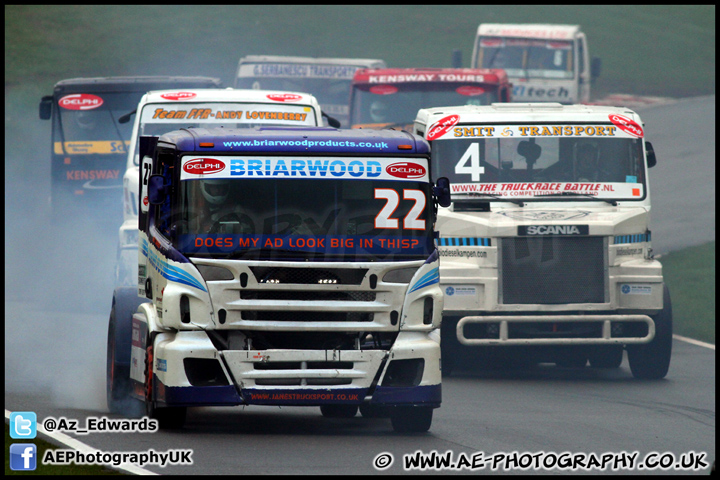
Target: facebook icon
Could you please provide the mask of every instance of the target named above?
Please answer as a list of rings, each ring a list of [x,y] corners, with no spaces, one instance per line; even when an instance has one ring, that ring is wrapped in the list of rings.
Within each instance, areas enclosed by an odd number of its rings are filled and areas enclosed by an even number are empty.
[[[30,444],[24,443],[22,444],[11,444],[10,449],[10,469],[16,471],[32,471],[36,470],[36,465],[37,449],[35,444]]]

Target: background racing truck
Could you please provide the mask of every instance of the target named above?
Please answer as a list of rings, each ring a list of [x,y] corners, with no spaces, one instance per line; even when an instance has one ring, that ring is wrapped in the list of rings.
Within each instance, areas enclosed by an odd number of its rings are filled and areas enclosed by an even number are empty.
[[[448,105],[487,105],[494,102],[510,102],[511,87],[503,70],[448,68],[404,68],[402,69],[368,69],[358,70],[353,78],[350,102],[350,123],[353,128],[375,128],[402,127],[411,132],[414,119],[419,109]]]
[[[471,64],[472,68],[504,68],[513,86],[513,102],[557,102],[565,104],[586,103],[590,101],[590,83],[600,74],[601,61],[598,57],[589,58],[586,36],[577,25],[531,24],[479,24]]]
[[[385,61],[377,59],[349,58],[325,58],[284,56],[250,55],[241,58],[238,65],[235,84],[236,88],[268,89],[306,92],[315,96],[320,103],[323,112],[338,120],[343,127],[349,127],[349,106],[350,84],[355,72],[362,68],[386,68]]]
[[[321,406],[322,415],[352,417],[360,408],[364,415],[389,414],[395,431],[424,432],[430,428],[433,410],[441,403],[439,331],[442,307],[434,233],[436,202],[449,206],[449,189],[446,178],[433,188],[429,180],[429,145],[422,139],[406,132],[266,127],[249,129],[187,129],[141,140],[143,191],[150,205],[140,210],[139,292],[149,300],[133,313],[123,302],[135,303],[131,296],[117,296],[109,322],[107,399],[110,410],[119,411],[129,396],[143,401],[148,414],[167,427],[182,426],[188,406],[259,405]]]
[[[59,81],[53,88],[53,94],[42,97],[39,107],[39,117],[43,120],[51,120],[51,204],[54,216],[62,216],[79,211],[86,213],[94,213],[116,225],[120,222],[121,208],[118,193],[122,185],[122,176],[131,136],[131,129],[118,121],[120,117],[136,108],[140,99],[147,91],[170,88],[217,88],[223,86],[219,79],[207,77],[163,76],[76,78]]]
[[[651,144],[645,140],[642,121],[636,113],[625,108],[537,103],[433,108],[419,111],[414,130],[432,143],[432,174],[449,178],[452,183],[452,207],[439,211],[438,220],[441,285],[445,294],[443,329],[443,369],[446,373],[462,357],[481,353],[492,360],[525,359],[554,362],[564,367],[580,367],[619,368],[626,348],[631,372],[637,378],[663,378],[670,364],[672,337],[672,314],[669,292],[663,281],[661,264],[653,258],[649,226],[651,205],[647,169],[657,163]]]
[[[231,128],[263,125],[268,126],[322,126],[321,110],[317,100],[311,95],[293,92],[232,89],[186,89],[148,92],[138,103],[129,151],[126,155],[126,170],[123,178],[124,196],[123,221],[119,233],[118,261],[116,271],[116,285],[134,285],[137,280],[137,265],[139,170],[140,161],[138,140],[141,135],[157,136],[176,129],[203,126]],[[147,209],[147,199],[142,199],[141,207]],[[142,178],[146,183],[149,171]],[[127,122],[131,115],[127,115],[123,120]]]

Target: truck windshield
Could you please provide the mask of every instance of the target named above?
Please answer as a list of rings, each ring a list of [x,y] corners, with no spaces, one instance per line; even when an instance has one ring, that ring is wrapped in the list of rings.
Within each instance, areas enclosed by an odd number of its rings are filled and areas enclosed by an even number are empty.
[[[499,101],[496,85],[447,82],[418,83],[355,85],[351,114],[351,125],[360,125],[377,124],[386,125],[411,125],[419,109],[455,105],[486,105]]]
[[[181,180],[179,208],[161,223],[179,251],[188,256],[209,256],[218,258],[267,259],[290,259],[324,261],[385,261],[426,259],[434,250],[431,187],[426,176],[423,180],[355,179],[346,173],[343,179],[329,178],[320,179],[259,177],[238,179],[229,177],[213,179],[203,176]],[[402,165],[419,165],[427,173],[427,160],[414,158]],[[357,156],[347,161],[360,166]],[[392,159],[387,165],[399,161],[410,159]]]
[[[497,134],[507,133],[508,137],[482,138],[453,138],[451,133],[445,138],[434,141],[432,148],[432,172],[437,177],[444,176],[450,178],[452,198],[456,201],[485,195],[516,200],[530,198],[537,199],[547,195],[574,195],[579,193],[602,199],[642,200],[645,196],[646,186],[643,147],[641,138],[575,137],[521,137],[522,131],[531,127],[476,127],[456,129],[456,134],[481,135],[489,132],[484,128],[494,128]],[[603,128],[607,132],[620,129],[598,126],[588,127],[571,126],[574,128]]]
[[[217,102],[191,103],[183,102],[146,104],[143,108],[141,114],[138,136],[146,135],[157,136],[181,128],[201,127],[208,128],[250,128],[256,126],[317,126],[316,114],[312,106],[302,105]],[[135,147],[135,165],[139,165],[139,142]]]
[[[99,106],[90,108],[84,107],[80,108],[74,106],[72,101],[64,102],[63,100],[81,94],[68,94],[61,99],[53,110],[59,113],[59,122],[55,125],[61,129],[54,133],[55,149],[59,154],[64,145],[66,153],[104,154],[121,153],[125,152],[125,143],[130,140],[132,132],[132,124],[119,124],[116,119],[132,110],[142,96],[142,92],[130,92],[128,93],[103,93],[92,96],[103,100]],[[60,141],[66,142],[63,146]]]
[[[570,79],[574,78],[574,68],[573,41],[524,39],[520,38],[480,37],[478,41],[478,55],[477,62],[478,68],[497,68],[504,69],[509,77]]]

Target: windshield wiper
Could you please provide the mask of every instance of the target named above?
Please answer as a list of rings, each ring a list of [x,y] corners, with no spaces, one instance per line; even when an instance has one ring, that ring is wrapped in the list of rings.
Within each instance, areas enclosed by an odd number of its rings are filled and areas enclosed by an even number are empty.
[[[534,195],[534,197],[540,197],[563,196],[580,196],[590,198],[594,200],[604,201],[604,202],[608,203],[613,206],[617,206],[617,201],[610,199],[600,198],[596,196],[589,194],[577,192],[560,192],[556,193],[541,195]]]
[[[524,206],[524,202],[521,200],[504,197],[488,193],[478,192],[473,192],[466,194],[470,197],[490,197],[498,200],[507,201],[514,203],[520,206]],[[467,200],[458,200],[462,202]]]

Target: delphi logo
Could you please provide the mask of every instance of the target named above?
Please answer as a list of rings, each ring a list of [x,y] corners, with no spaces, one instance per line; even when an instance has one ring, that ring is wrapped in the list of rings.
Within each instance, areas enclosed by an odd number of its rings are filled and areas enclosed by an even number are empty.
[[[410,162],[398,162],[390,165],[386,167],[386,172],[394,177],[406,179],[411,179],[422,178],[426,173],[426,169],[422,165]]]
[[[518,235],[536,236],[537,235],[589,235],[589,225],[533,225],[531,226],[518,226]]]
[[[103,103],[103,99],[98,96],[90,94],[71,94],[73,95],[68,95],[61,98],[58,103],[60,107],[71,110],[88,110],[100,107]]]
[[[431,141],[440,137],[449,131],[452,127],[458,123],[459,119],[459,115],[451,115],[441,119],[430,127],[425,138],[429,141]]]
[[[609,117],[610,121],[619,128],[629,134],[639,138],[643,137],[643,131],[641,127],[636,122],[629,118],[621,115],[615,114],[611,114]]]
[[[176,92],[172,93],[161,94],[161,98],[168,100],[186,100],[191,99],[197,96],[197,94],[192,92]]]
[[[301,95],[292,94],[288,93],[282,94],[271,94],[267,95],[267,98],[274,101],[285,102],[294,102],[298,101],[302,99]]]
[[[189,161],[183,165],[183,169],[186,173],[198,175],[217,173],[225,169],[225,163],[218,159],[206,158],[198,158]]]

